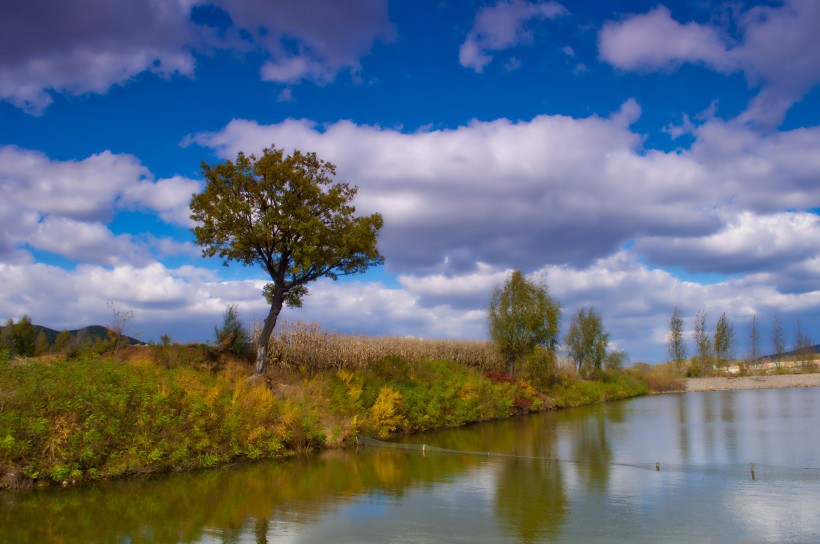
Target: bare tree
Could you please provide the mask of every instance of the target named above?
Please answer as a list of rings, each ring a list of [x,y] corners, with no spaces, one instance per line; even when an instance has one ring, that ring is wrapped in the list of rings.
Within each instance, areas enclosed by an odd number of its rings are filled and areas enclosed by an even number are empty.
[[[749,329],[749,360],[753,363],[757,362],[760,357],[760,337],[756,313],[752,319]]]
[[[772,330],[772,340],[775,356],[778,361],[782,361],[785,351],[785,346],[786,342],[783,328],[778,316],[775,315],[773,319]]]

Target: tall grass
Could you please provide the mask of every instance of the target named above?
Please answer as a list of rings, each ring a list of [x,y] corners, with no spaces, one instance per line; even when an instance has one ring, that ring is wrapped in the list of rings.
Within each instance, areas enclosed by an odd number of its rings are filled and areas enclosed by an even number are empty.
[[[482,341],[425,339],[405,337],[387,337],[359,335],[343,335],[321,329],[317,324],[296,321],[281,323],[271,338],[269,353],[273,364],[291,368],[300,367],[311,371],[334,370],[364,370],[374,363],[394,358],[410,363],[416,363],[426,360],[448,360],[484,371],[498,370],[504,365],[497,351],[491,343]],[[254,326],[254,338],[258,338],[260,327]]]

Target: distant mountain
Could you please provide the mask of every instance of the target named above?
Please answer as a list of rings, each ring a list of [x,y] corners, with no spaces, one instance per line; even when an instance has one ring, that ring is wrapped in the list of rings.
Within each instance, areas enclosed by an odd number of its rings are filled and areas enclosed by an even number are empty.
[[[103,340],[108,337],[108,333],[105,327],[98,325],[94,325],[83,328],[65,331],[73,338],[83,334],[90,339]],[[53,345],[61,331],[38,325],[33,325],[36,332],[35,335],[39,335],[41,331],[45,333],[46,339],[49,345]],[[123,334],[123,339],[130,345],[145,345],[146,343]]]
[[[814,346],[810,346],[802,350],[797,350],[797,349],[786,352],[782,355],[785,357],[792,356],[800,354],[816,354],[820,353],[820,344],[815,344]],[[761,357],[761,359],[769,360],[773,361],[778,357],[774,354]]]

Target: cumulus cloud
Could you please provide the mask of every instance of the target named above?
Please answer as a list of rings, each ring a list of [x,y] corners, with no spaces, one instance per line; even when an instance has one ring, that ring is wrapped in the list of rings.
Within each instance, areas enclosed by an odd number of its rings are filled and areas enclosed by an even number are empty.
[[[599,46],[601,58],[619,68],[633,71],[667,69],[674,68],[685,62],[703,62],[721,70],[730,71],[738,68],[727,53],[727,45],[719,30],[715,28],[694,23],[681,24],[674,20],[669,9],[664,6],[659,6],[646,14],[632,16],[621,22],[611,22],[604,25],[599,35]]]
[[[256,152],[272,143],[288,149],[311,150],[338,165],[339,177],[359,185],[358,207],[364,212],[382,212],[386,222],[380,243],[390,270],[405,274],[420,270],[433,271],[445,262],[454,270],[470,271],[480,262],[531,270],[546,263],[584,264],[612,253],[629,241],[648,236],[663,238],[701,238],[717,234],[739,213],[766,215],[790,208],[806,209],[820,203],[820,162],[815,151],[820,143],[820,129],[802,129],[765,136],[752,131],[738,123],[710,122],[699,127],[691,151],[664,152],[643,148],[641,137],[629,128],[641,110],[632,100],[608,118],[592,117],[577,119],[561,116],[539,116],[529,121],[474,122],[454,129],[407,133],[345,121],[321,127],[305,120],[290,120],[270,126],[236,119],[219,132],[192,136],[191,141],[214,148],[221,157],[232,158],[240,150]],[[692,256],[682,254],[674,265],[679,266]]]
[[[202,185],[200,181],[178,176],[154,181],[142,179],[123,188],[120,204],[127,207],[146,208],[158,213],[159,217],[167,223],[186,227],[193,226],[188,205],[193,194],[200,192]]]
[[[188,206],[191,194],[199,190],[200,182],[180,177],[153,181],[149,171],[133,156],[106,151],[80,160],[56,161],[42,153],[13,146],[0,147],[0,261],[11,262],[18,260],[27,247],[50,252],[78,261],[113,265],[126,262],[146,264],[150,259],[149,246],[129,234],[115,235],[107,226],[119,209],[136,209],[155,214],[165,222],[185,226],[189,225]]]
[[[798,263],[820,254],[820,217],[811,213],[782,213],[765,216],[756,215],[749,211],[729,219],[721,230],[708,236],[691,238],[644,236],[635,243],[635,250],[644,254],[655,264],[681,266],[690,271],[735,273],[765,270],[786,263]]]
[[[521,0],[501,1],[494,5],[482,8],[477,14],[473,25],[459,51],[459,61],[461,65],[481,73],[492,60],[492,53],[528,43],[532,41],[532,32],[527,26],[533,19],[552,19],[567,13],[566,9],[558,2],[528,2]]]
[[[389,271],[397,273],[400,290],[362,284],[355,298],[341,284],[307,300],[303,315],[338,326],[347,310],[362,307],[384,323],[395,318],[406,334],[428,334],[425,320],[437,315],[448,321],[447,335],[482,338],[486,333],[486,307],[492,287],[503,282],[512,266],[544,278],[569,317],[578,307],[594,305],[602,314],[614,340],[636,358],[662,359],[668,315],[676,304],[689,318],[702,309],[715,316],[725,311],[741,327],[756,313],[768,321],[775,314],[813,324],[820,295],[816,262],[820,253],[817,216],[807,210],[820,204],[820,159],[816,158],[820,129],[810,128],[761,135],[744,124],[711,119],[691,128],[695,142],[690,149],[667,152],[646,148],[631,126],[640,116],[640,105],[630,100],[608,117],[539,116],[529,121],[474,122],[449,130],[427,130],[411,133],[343,121],[323,126],[302,119],[270,125],[235,119],[219,132],[194,135],[188,141],[213,148],[220,157],[233,158],[238,151],[257,152],[273,143],[281,147],[313,151],[338,165],[339,178],[359,184],[358,208],[365,213],[380,211],[386,219],[380,243]],[[700,273],[735,273],[731,279],[701,283],[682,279],[658,266],[689,270],[696,279]],[[342,308],[338,317],[321,314],[336,305]],[[357,320],[352,330],[376,330]],[[388,299],[397,314],[384,314]],[[633,250],[618,250],[630,241]]]
[[[759,6],[740,13],[735,21],[741,36],[733,40],[726,31],[714,25],[691,22],[682,24],[674,20],[668,7],[660,6],[645,14],[630,16],[621,21],[606,23],[599,33],[600,58],[621,69],[635,71],[673,69],[683,63],[701,63],[723,73],[742,71],[750,85],[761,89],[741,117],[743,121],[771,128],[781,124],[788,109],[820,82],[820,36],[816,31],[820,22],[820,4],[812,0],[789,0],[778,6]]]
[[[124,84],[142,72],[149,72],[166,78],[178,75],[194,77],[198,53],[220,48],[246,51],[252,48],[263,51],[268,58],[261,71],[263,79],[291,83],[306,79],[326,83],[342,70],[359,70],[359,60],[378,40],[389,41],[395,32],[388,18],[386,0],[358,0],[342,3],[331,0],[288,0],[277,2],[275,8],[263,0],[179,0],[165,1],[143,0],[66,0],[56,4],[42,0],[0,3],[0,17],[5,23],[0,40],[0,98],[38,116],[53,100],[53,94],[81,95],[88,93],[105,94],[113,85]],[[230,29],[220,33],[192,17],[193,7],[215,7],[224,12]]]

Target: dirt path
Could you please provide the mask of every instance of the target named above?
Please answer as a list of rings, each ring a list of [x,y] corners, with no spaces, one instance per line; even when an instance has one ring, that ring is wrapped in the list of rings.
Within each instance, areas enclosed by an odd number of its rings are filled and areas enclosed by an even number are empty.
[[[796,387],[820,387],[820,372],[811,374],[794,374],[739,377],[686,378],[686,392],[757,389],[783,388]]]

